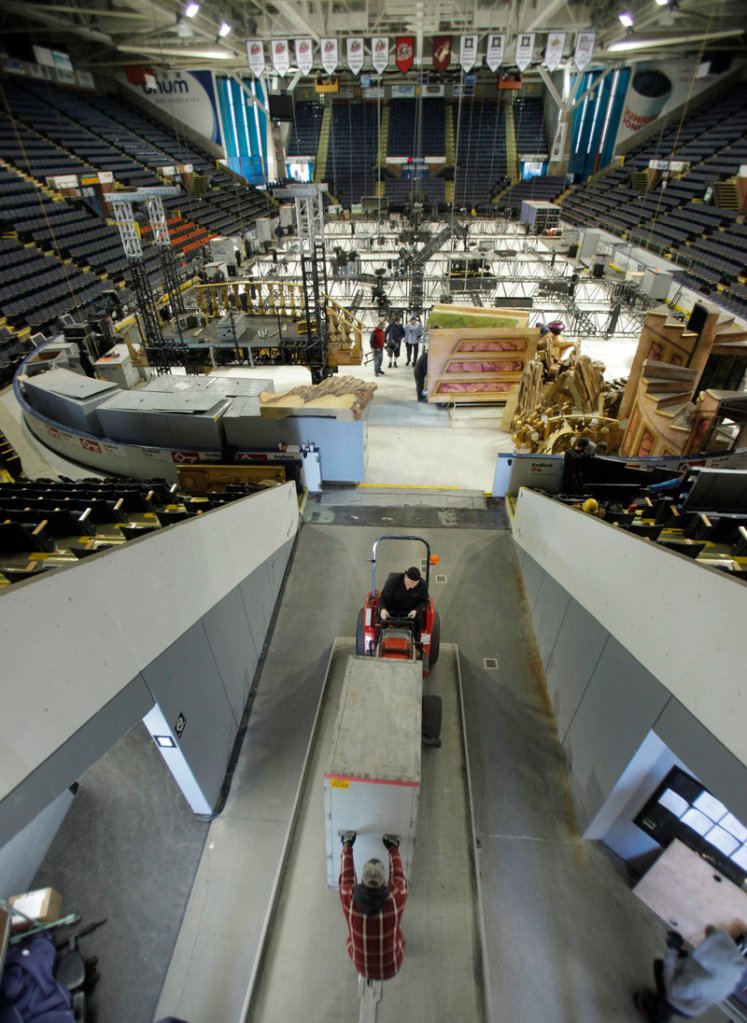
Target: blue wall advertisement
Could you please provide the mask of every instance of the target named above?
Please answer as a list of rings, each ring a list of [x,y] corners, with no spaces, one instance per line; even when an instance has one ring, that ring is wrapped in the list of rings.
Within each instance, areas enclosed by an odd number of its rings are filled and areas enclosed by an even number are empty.
[[[222,144],[212,73],[208,71],[159,71],[152,72],[155,78],[155,88],[144,84],[135,85],[128,81],[124,73],[118,76],[127,88],[137,93],[158,108],[217,144]]]

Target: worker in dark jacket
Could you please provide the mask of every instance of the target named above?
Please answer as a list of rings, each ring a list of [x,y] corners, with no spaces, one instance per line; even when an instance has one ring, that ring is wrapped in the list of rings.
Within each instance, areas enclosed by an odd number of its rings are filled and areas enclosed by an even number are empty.
[[[389,356],[389,368],[393,368],[397,366],[397,361],[401,352],[401,344],[405,336],[405,329],[401,321],[401,316],[396,315],[392,321],[388,324],[385,334],[386,344],[386,349]]]
[[[424,612],[428,602],[428,592],[426,584],[417,567],[410,567],[403,573],[393,573],[389,575],[380,596],[380,618],[385,622],[391,615],[414,619],[414,636],[417,643],[419,641],[423,623]]]
[[[357,883],[353,852],[356,832],[345,832],[342,836],[343,847],[338,888],[348,930],[347,951],[359,975],[368,980],[389,980],[397,974],[402,964],[405,941],[400,927],[407,899],[407,886],[397,836],[384,835],[383,842],[389,854],[389,868],[388,879],[385,865],[378,859],[371,859],[363,866],[361,882]]]

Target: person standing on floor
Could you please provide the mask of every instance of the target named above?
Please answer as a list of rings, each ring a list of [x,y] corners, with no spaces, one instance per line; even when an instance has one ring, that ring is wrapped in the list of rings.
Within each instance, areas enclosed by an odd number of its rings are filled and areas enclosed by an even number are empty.
[[[746,966],[744,956],[747,951],[747,935],[741,934],[734,939],[724,930],[709,926],[704,940],[690,952],[684,950],[684,938],[675,930],[668,931],[666,957],[654,961],[655,992],[645,991],[636,993],[634,1000],[639,1012],[651,1023],[666,1023],[674,1017],[693,1018],[699,1016],[731,994],[743,979]]]
[[[407,899],[407,884],[399,848],[399,837],[385,834],[382,840],[389,856],[389,873],[379,859],[368,860],[362,870],[360,883],[357,883],[353,851],[356,833],[351,831],[342,833],[341,869],[338,886],[340,898],[348,929],[347,950],[358,974],[368,980],[388,980],[395,976],[401,968],[405,944],[401,929],[401,922]]]
[[[423,334],[423,328],[417,315],[413,313],[405,330],[406,358],[407,358],[406,365],[414,365],[418,357],[418,350]]]
[[[400,315],[396,315],[392,321],[387,326],[385,335],[386,341],[386,347],[389,357],[389,368],[397,367],[397,360],[400,356],[401,350],[401,343],[405,336],[405,329],[402,324]]]
[[[373,357],[375,376],[384,375],[382,366],[385,341],[384,321],[380,321],[373,330],[370,337],[370,346],[373,352]]]

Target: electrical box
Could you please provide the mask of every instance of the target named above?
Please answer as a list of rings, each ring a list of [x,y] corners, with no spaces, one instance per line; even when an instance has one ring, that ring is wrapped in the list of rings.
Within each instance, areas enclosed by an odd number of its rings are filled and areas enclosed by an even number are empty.
[[[330,751],[324,775],[324,792],[328,886],[336,886],[339,878],[341,846],[340,831],[357,832],[354,854],[358,878],[365,862],[373,857],[388,863],[388,855],[382,843],[383,834],[397,834],[401,840],[400,849],[406,876],[410,877],[414,850],[421,772],[422,669],[420,663],[352,656],[348,659]]]
[[[560,207],[550,202],[543,201],[523,200],[521,207],[521,223],[531,227],[536,234],[552,228],[558,228],[560,221]]]
[[[288,205],[280,206],[279,214],[281,227],[286,228],[292,228],[295,223],[295,210],[294,206]]]
[[[643,274],[641,285],[641,292],[653,299],[665,301],[667,299],[673,279],[673,273],[665,271],[658,271],[646,269]]]
[[[129,350],[126,344],[117,344],[94,363],[94,371],[98,379],[116,384],[122,388],[128,389],[137,385],[141,379],[137,367],[133,366]]]
[[[267,217],[257,218],[255,223],[256,231],[256,239],[260,242],[266,242],[271,243],[275,241],[274,228],[272,221]]]

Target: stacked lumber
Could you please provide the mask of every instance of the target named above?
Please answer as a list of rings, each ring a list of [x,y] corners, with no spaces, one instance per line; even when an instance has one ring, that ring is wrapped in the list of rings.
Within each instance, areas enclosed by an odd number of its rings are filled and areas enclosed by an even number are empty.
[[[360,420],[363,411],[372,400],[377,384],[356,378],[341,376],[330,376],[319,384],[298,386],[283,394],[260,392],[260,415],[265,418],[280,419],[290,415],[317,415],[349,420]]]

